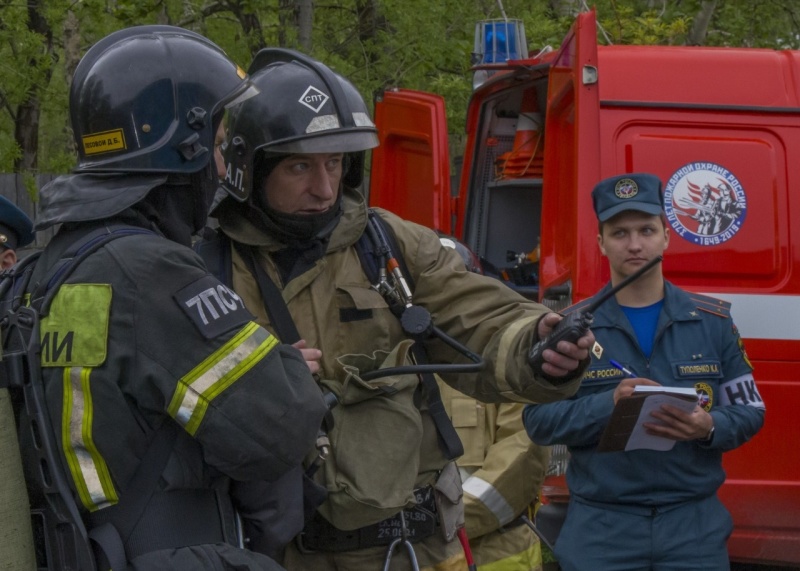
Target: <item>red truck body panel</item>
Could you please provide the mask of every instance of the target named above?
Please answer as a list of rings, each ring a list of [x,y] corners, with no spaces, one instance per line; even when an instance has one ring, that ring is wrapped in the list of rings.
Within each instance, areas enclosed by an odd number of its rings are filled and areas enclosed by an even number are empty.
[[[581,14],[559,50],[530,59],[483,66],[491,77],[474,91],[468,111],[466,145],[458,190],[449,200],[449,180],[443,179],[450,161],[446,153],[419,151],[425,145],[415,142],[416,158],[392,156],[403,146],[396,137],[413,132],[416,141],[431,141],[447,131],[441,101],[424,113],[396,118],[393,132],[384,133],[384,118],[396,113],[384,100],[375,107],[383,145],[374,151],[369,202],[463,239],[511,288],[558,309],[592,295],[609,280],[608,268],[597,247],[597,224],[589,194],[598,180],[624,172],[653,172],[665,182],[665,207],[672,233],[664,264],[666,278],[687,289],[729,299],[767,409],[765,426],[752,441],[724,456],[727,479],[719,494],[734,517],[735,531],[728,544],[732,560],[800,566],[800,422],[794,421],[800,406],[800,170],[794,161],[800,160],[800,52],[758,49],[597,45],[594,12]],[[538,245],[538,263],[528,283],[516,283],[505,274],[516,254],[535,252]],[[724,222],[712,217],[712,204],[729,198],[739,206]],[[524,131],[538,140],[527,155],[516,152],[530,140],[519,135]],[[392,92],[392,98],[422,100],[417,92]],[[529,116],[540,122],[537,129],[522,119]],[[432,131],[439,133],[426,139],[418,134]],[[407,180],[398,168],[412,171]],[[422,165],[425,159],[439,166]]]

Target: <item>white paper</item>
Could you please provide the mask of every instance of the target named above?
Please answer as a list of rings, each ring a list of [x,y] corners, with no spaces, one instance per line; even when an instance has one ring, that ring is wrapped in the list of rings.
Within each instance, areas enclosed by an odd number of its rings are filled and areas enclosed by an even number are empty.
[[[625,451],[641,449],[649,449],[659,451],[667,451],[673,448],[675,440],[653,435],[647,433],[643,425],[644,422],[659,424],[659,420],[651,416],[652,411],[659,410],[661,406],[667,404],[676,407],[690,414],[698,403],[689,401],[683,398],[673,397],[669,395],[653,394],[645,399],[635,426],[625,447]],[[645,387],[649,389],[673,389],[670,387]],[[684,394],[696,394],[692,388],[690,393],[680,392]],[[654,392],[649,390],[644,392]]]

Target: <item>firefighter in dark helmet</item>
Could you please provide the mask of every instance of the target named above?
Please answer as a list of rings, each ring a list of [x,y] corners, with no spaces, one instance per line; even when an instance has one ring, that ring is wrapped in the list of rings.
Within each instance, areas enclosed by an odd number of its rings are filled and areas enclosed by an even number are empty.
[[[42,189],[37,229],[62,225],[37,262],[28,283],[31,303],[53,296],[41,320],[42,349],[41,360],[47,404],[67,478],[88,531],[104,529],[99,541],[98,569],[119,569],[120,548],[128,570],[280,569],[270,558],[238,547],[237,522],[228,490],[231,481],[272,480],[297,466],[312,445],[327,407],[300,352],[280,341],[256,323],[239,296],[213,277],[189,246],[193,234],[203,228],[217,181],[213,158],[215,133],[226,107],[257,93],[247,77],[216,45],[196,33],[170,26],[141,26],[114,32],[90,48],[76,69],[70,92],[70,114],[80,160],[73,174],[57,178]],[[170,443],[150,486],[142,488],[140,474],[152,469],[155,441]],[[136,504],[144,494],[133,526],[126,511]],[[69,270],[68,278],[52,273],[58,263]],[[60,278],[64,283],[53,293],[47,286]]]
[[[369,380],[377,368],[403,366],[419,356],[393,310],[402,280],[389,281],[380,265],[375,289],[367,267],[370,243],[374,259],[391,252],[401,267],[416,308],[430,311],[434,325],[484,358],[487,366],[480,372],[444,375],[447,382],[480,400],[545,402],[565,398],[577,390],[593,336],[548,352],[544,375],[535,375],[526,358],[532,345],[561,319],[540,305],[521,298],[495,280],[466,271],[458,254],[442,246],[436,233],[379,209],[370,214],[356,187],[361,183],[365,151],[377,145],[376,129],[361,96],[349,82],[319,62],[290,50],[270,49],[260,51],[250,68],[251,78],[262,93],[233,107],[228,118],[224,184],[231,194],[215,210],[222,230],[232,241],[233,288],[262,324],[273,330],[293,321],[307,360],[317,362],[319,383],[338,397],[329,434],[331,453],[313,476],[328,494],[286,553],[284,564],[290,571],[408,569],[414,557],[422,569],[467,569],[456,532],[463,523],[460,482],[453,460],[458,454],[446,424],[441,421],[441,400],[422,375],[400,374]],[[437,338],[422,341],[429,363],[461,363],[466,359]],[[266,94],[268,86],[281,88]]]

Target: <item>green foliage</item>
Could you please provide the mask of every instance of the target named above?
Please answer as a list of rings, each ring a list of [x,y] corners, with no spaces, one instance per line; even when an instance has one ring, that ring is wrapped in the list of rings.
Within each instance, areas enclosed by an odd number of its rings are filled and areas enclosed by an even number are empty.
[[[53,33],[54,53],[47,53],[43,37],[28,30],[28,0],[6,0],[0,4],[0,170],[8,171],[22,152],[14,138],[13,120],[18,105],[31,96],[42,102],[39,129],[39,172],[65,172],[75,164],[67,112],[68,72],[64,65],[63,26],[67,14],[73,13],[78,21],[81,52],[112,31],[134,25],[161,23],[185,26],[209,37],[245,68],[259,47],[281,45],[298,49],[300,38],[296,24],[296,3],[292,0],[120,0],[38,0],[38,13],[46,19]],[[502,0],[479,0],[329,0],[315,3],[310,53],[352,80],[369,102],[383,89],[396,86],[435,92],[446,98],[449,130],[456,141],[463,134],[466,110],[471,91],[470,58],[476,21],[505,16],[524,21],[529,48],[533,54],[548,45],[557,50],[576,13],[588,4],[582,0]],[[601,44],[685,44],[698,15],[710,0],[595,0]],[[708,45],[797,48],[800,41],[800,4],[792,0],[716,0],[701,42]]]

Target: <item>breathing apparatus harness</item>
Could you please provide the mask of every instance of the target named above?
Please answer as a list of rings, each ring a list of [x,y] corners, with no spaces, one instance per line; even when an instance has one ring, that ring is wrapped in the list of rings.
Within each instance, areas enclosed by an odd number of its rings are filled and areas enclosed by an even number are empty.
[[[413,302],[414,285],[391,229],[374,210],[369,209],[366,229],[355,245],[362,267],[372,286],[385,300],[393,314],[397,316],[406,335],[416,342],[410,348],[415,364],[380,369],[360,374],[365,382],[392,375],[418,375],[426,396],[428,411],[436,427],[440,447],[446,459],[453,460],[464,454],[463,446],[445,409],[434,373],[474,373],[485,369],[485,360],[435,326],[429,311]],[[257,261],[254,248],[233,241],[233,245],[256,280],[266,311],[278,337],[285,343],[294,343],[301,338],[279,289]],[[227,285],[232,283],[232,263],[227,237],[219,231],[216,236],[196,246],[196,251],[205,259],[210,272]],[[434,336],[468,359],[469,363],[449,364],[429,364],[422,342]],[[317,442],[317,458],[307,467],[305,475],[308,481],[324,462],[330,451],[330,443],[326,433],[333,429],[333,417],[329,414],[319,431]],[[388,544],[384,568],[387,569],[395,550],[403,546],[410,557],[413,569],[419,569],[405,516],[400,510],[401,535]],[[330,410],[338,404],[333,393],[326,393]],[[464,549],[470,557],[467,544]]]

